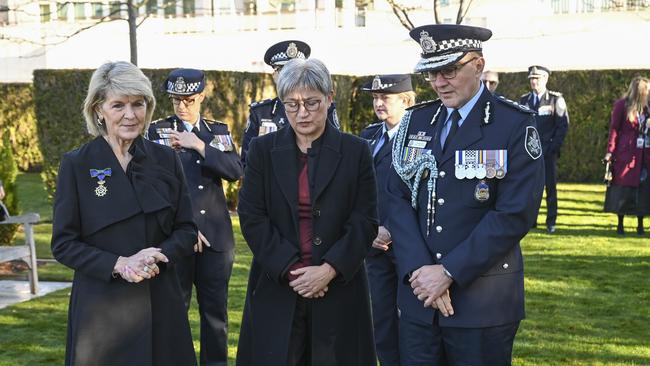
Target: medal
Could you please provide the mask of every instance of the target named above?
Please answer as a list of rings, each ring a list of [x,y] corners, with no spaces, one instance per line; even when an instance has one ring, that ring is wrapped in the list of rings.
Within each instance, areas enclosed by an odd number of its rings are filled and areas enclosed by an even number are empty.
[[[98,185],[95,189],[95,193],[97,197],[102,197],[106,195],[108,191],[107,187],[105,186],[105,182],[104,177],[111,176],[112,172],[111,168],[106,168],[102,170],[98,169],[90,169],[90,177],[98,179]]]
[[[485,181],[486,180],[480,180],[478,184],[476,185],[474,195],[475,193],[475,199],[480,202],[484,202],[488,200],[490,195],[489,192],[489,187]]]
[[[477,150],[468,150],[463,152],[465,160],[465,164],[466,178],[471,179],[476,178],[477,168],[477,164],[476,160],[477,156]]]
[[[476,178],[481,179],[482,179],[486,178],[487,172],[485,162],[485,150],[479,150],[478,153],[478,162],[476,170]]]
[[[455,151],[455,177],[458,179],[464,179],[466,176],[464,163],[463,165],[463,151],[459,150]]]
[[[499,179],[505,178],[504,177],[507,171],[507,150],[497,150],[496,153],[496,178]]]

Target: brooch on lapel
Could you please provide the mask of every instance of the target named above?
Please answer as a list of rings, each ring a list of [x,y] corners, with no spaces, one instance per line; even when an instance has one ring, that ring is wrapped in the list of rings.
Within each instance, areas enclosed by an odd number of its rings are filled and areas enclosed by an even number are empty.
[[[94,188],[96,196],[101,197],[105,196],[107,194],[108,190],[105,185],[105,177],[113,175],[111,168],[106,168],[104,169],[90,169],[90,177],[98,179],[98,186]]]

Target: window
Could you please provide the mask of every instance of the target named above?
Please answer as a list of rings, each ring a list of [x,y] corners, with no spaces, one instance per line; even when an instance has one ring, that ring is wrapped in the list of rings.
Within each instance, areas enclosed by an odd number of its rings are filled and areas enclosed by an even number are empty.
[[[175,0],[164,0],[164,12],[165,16],[175,16],[176,14],[176,4]]]
[[[450,1],[448,0],[440,0],[439,3],[440,6],[448,6],[450,5]]]
[[[146,13],[149,14],[156,14],[158,9],[157,0],[147,0],[146,5]]]
[[[57,3],[57,15],[58,19],[63,21],[67,20],[67,16],[69,4],[67,3]]]
[[[121,17],[121,3],[118,1],[111,1],[109,5],[109,17],[112,19],[120,19]]]
[[[49,22],[51,19],[51,14],[50,5],[48,4],[41,4],[39,5],[40,9],[40,14],[41,22]]]
[[[191,16],[195,15],[195,4],[194,0],[183,0],[183,14],[186,15],[191,15]]]
[[[75,19],[80,20],[86,19],[85,18],[85,3],[75,3],[74,6],[75,15]]]
[[[101,19],[103,16],[103,7],[102,3],[93,2],[91,7],[92,11],[92,13],[91,17],[94,19]]]

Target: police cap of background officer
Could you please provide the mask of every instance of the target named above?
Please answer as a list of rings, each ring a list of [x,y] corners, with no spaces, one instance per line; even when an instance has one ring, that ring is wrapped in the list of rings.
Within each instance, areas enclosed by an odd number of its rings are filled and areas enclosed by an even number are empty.
[[[264,62],[272,67],[283,66],[290,60],[296,58],[306,59],[309,58],[311,50],[309,45],[307,43],[297,40],[286,40],[272,45],[266,52],[264,56]]]
[[[413,91],[411,76],[408,74],[388,74],[386,75],[378,75],[373,78],[373,80],[365,84],[360,88],[362,91],[366,91],[374,93],[387,94],[395,94],[409,91]]]
[[[205,79],[204,72],[200,70],[195,69],[179,68],[181,69],[176,69],[171,72],[163,85],[164,90],[171,95],[176,95],[187,96],[197,94],[203,91],[205,87]]]
[[[470,51],[482,51],[482,42],[487,40],[492,36],[492,32],[488,29],[479,27],[450,24],[436,24],[432,25],[426,25],[415,28],[409,33],[412,38],[422,46],[421,60],[417,64],[415,68],[415,72],[421,72],[436,71],[447,67],[453,65],[461,59]]]
[[[550,76],[551,72],[549,69],[543,66],[535,65],[528,67],[528,78],[535,78],[546,77]]]

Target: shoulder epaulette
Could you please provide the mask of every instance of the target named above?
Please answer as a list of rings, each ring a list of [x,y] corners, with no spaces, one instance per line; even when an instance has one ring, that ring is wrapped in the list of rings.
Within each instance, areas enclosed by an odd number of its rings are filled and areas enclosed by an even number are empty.
[[[548,90],[550,91],[548,91],[549,93],[550,94],[557,97],[562,97],[562,93],[555,91]]]
[[[212,124],[222,124],[224,125],[227,124],[221,121],[214,120],[205,118],[202,119],[207,123]]]
[[[520,111],[525,113],[534,114],[535,112],[526,106],[513,101],[506,98],[500,95],[499,96],[495,96],[495,99],[503,104]]]
[[[253,108],[268,104],[274,101],[274,97],[273,99],[267,99],[260,101],[253,102],[248,106],[252,108]]]
[[[169,115],[169,116],[162,118],[156,120],[151,122],[151,124],[155,124],[160,122],[169,121],[173,121],[175,119],[175,115]]]
[[[525,93],[520,96],[520,98],[523,98],[529,96],[530,92],[526,93]]]
[[[376,122],[374,123],[373,123],[365,127],[364,129],[374,128],[375,127],[382,126],[382,123],[384,122]]]
[[[406,108],[406,110],[413,110],[421,108],[426,106],[436,104],[434,103],[440,102],[440,99],[434,99],[436,100],[431,100],[418,103],[410,107]]]

